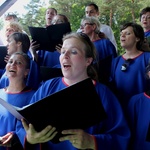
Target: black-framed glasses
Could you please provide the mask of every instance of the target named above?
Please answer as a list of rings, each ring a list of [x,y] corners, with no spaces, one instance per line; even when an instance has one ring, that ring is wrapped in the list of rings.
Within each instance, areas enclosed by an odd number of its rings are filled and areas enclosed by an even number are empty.
[[[93,25],[93,23],[84,23],[86,24],[82,24],[81,23],[80,28],[83,28],[88,25]]]
[[[123,63],[121,67],[121,71],[126,71],[128,67],[131,63],[131,62],[134,60],[130,58],[124,61],[126,62]]]

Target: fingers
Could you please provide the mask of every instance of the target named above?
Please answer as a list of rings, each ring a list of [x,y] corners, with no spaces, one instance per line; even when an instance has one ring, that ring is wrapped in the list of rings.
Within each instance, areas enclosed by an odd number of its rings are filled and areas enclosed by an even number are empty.
[[[23,119],[21,119],[22,124],[25,130],[27,131],[29,128],[29,127],[25,120]]]
[[[61,44],[57,44],[59,45],[55,45],[57,46],[55,47],[58,52],[60,53],[61,51],[62,45]]]

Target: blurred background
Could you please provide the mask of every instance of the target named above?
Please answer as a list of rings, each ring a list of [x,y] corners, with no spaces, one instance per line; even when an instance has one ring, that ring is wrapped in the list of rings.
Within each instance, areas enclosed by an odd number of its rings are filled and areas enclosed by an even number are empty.
[[[124,53],[120,46],[119,40],[120,34],[120,26],[125,23],[130,21],[135,22],[140,24],[139,17],[139,11],[145,7],[150,6],[149,0],[90,0],[92,1],[84,0],[31,0],[0,0],[0,30],[3,30],[4,24],[4,15],[8,13],[8,12],[12,12],[16,14],[18,16],[19,20],[19,21],[22,25],[24,30],[28,33],[29,33],[28,26],[44,27],[45,25],[45,10],[49,7],[53,7],[57,9],[59,14],[60,13],[64,14],[68,17],[71,24],[72,31],[76,31],[80,26],[80,22],[85,13],[85,5],[90,2],[95,2],[99,7],[101,15],[100,16],[100,22],[108,25],[111,26],[111,27],[113,31],[117,42],[119,55],[120,54]]]

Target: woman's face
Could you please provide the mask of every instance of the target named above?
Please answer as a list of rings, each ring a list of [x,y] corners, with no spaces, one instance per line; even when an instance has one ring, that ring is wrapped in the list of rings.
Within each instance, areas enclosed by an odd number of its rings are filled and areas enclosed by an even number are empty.
[[[94,31],[95,33],[95,28],[94,24],[89,23],[87,20],[85,20],[81,22],[80,29],[83,31],[81,32],[86,34],[87,35],[91,35]]]
[[[86,58],[85,56],[85,52],[84,47],[85,49],[85,44],[79,40],[75,38],[69,38],[64,41],[62,46],[60,58],[60,62],[62,70],[64,77],[68,79],[69,80],[78,81],[76,80],[81,80],[88,76],[87,73],[87,67],[91,64],[92,60],[92,58]]]
[[[16,55],[12,55],[9,59],[6,65],[6,74],[8,78],[13,78],[22,79],[24,80],[27,75],[29,71],[29,69],[26,69],[26,67],[27,65],[25,60],[23,56],[22,55],[18,55],[18,54]]]
[[[18,44],[16,42],[13,37],[9,37],[11,38],[8,38],[7,50],[7,54],[10,55],[11,55],[16,52],[17,52],[18,48]]]
[[[148,12],[144,14],[141,16],[141,24],[144,30],[145,31],[146,31],[150,30],[150,12]]]
[[[140,39],[136,37],[134,33],[133,28],[130,26],[125,29],[121,31],[120,36],[120,42],[122,47],[126,49],[129,49],[136,48],[137,43],[139,40]]]
[[[7,39],[11,34],[15,32],[15,29],[10,27],[7,27],[5,33]]]

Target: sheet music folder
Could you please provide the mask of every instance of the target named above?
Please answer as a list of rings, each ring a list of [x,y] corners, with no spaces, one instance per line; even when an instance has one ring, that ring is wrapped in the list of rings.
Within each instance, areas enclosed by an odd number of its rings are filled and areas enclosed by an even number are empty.
[[[38,50],[44,50],[51,51],[51,52],[55,51],[55,49],[56,45],[61,44],[62,44],[62,39],[64,34],[71,32],[71,30],[70,23],[61,23],[63,24],[59,24],[51,25],[47,27],[33,27],[29,26],[29,31],[33,40],[34,41],[38,41],[36,42],[40,44],[40,48],[39,46]]]
[[[4,69],[6,65],[6,61],[5,63],[4,59],[7,54],[7,47],[5,46],[0,46],[0,69]]]
[[[58,143],[61,136],[61,131],[65,129],[85,129],[91,126],[95,125],[105,119],[107,116],[103,107],[100,99],[90,78],[84,80],[66,88],[47,97],[34,103],[19,110],[17,110],[12,107],[14,109],[13,111],[9,108],[7,108],[13,115],[19,119],[23,117],[30,123],[32,123],[37,131],[41,131],[43,129],[48,125],[50,125],[55,126],[58,132],[57,136],[51,141],[54,143]],[[5,107],[7,107],[3,104],[0,99],[0,103]],[[20,114],[20,116],[17,115]]]

